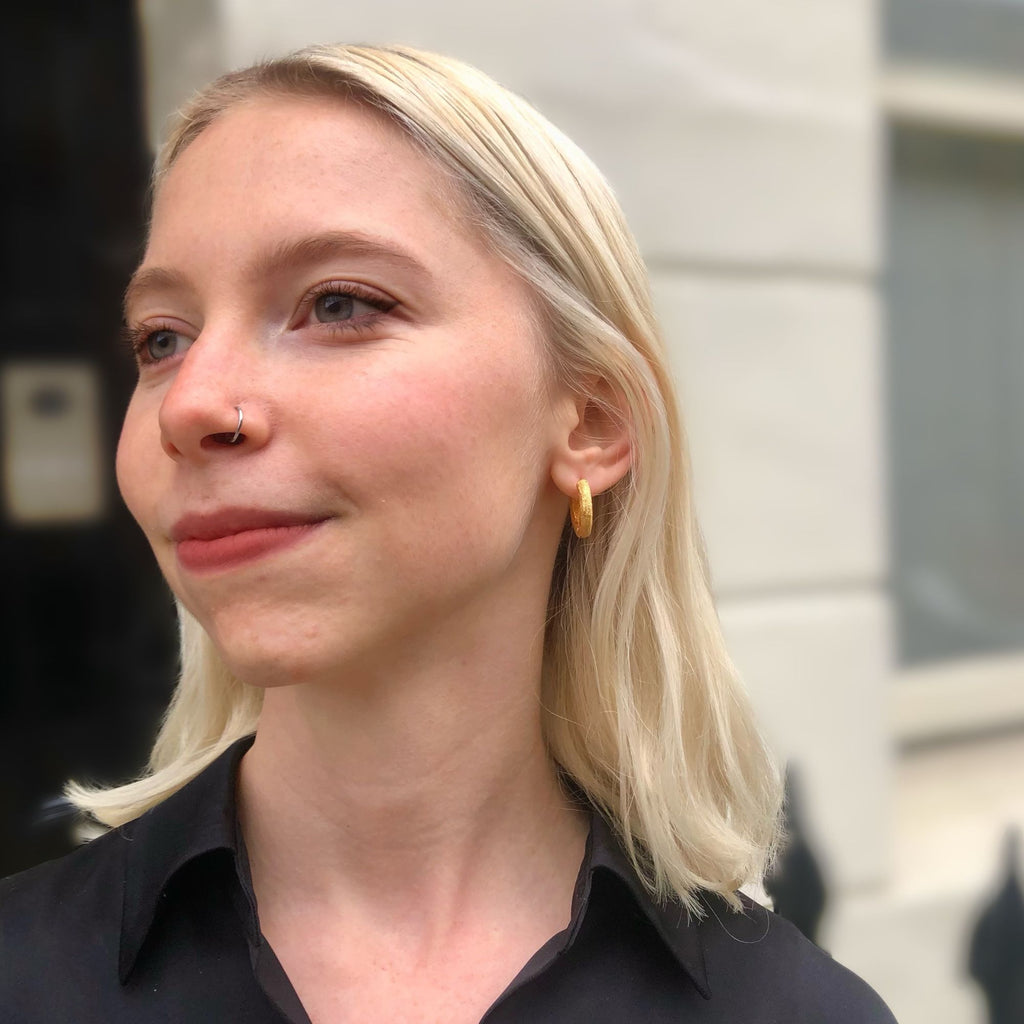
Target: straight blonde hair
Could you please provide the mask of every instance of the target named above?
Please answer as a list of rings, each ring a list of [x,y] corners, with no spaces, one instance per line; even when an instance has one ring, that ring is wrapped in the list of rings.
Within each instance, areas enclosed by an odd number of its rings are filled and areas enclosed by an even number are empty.
[[[713,890],[738,907],[735,889],[761,877],[778,839],[779,778],[722,640],[693,506],[685,439],[643,262],[608,183],[581,150],[521,99],[462,62],[412,49],[338,45],[313,47],[221,77],[184,105],[157,162],[154,189],[187,146],[216,119],[240,103],[267,96],[329,98],[371,106],[411,139],[448,176],[472,223],[530,286],[543,318],[555,373],[577,387],[597,378],[622,397],[630,418],[633,464],[625,478],[595,500],[595,526],[586,542],[565,529],[552,580],[542,684],[542,724],[550,755],[612,823],[641,878],[658,899],[677,898],[699,915],[698,891]],[[68,796],[98,820],[112,827],[133,819],[187,783],[231,744],[257,728],[263,693],[233,677],[199,623],[181,607],[181,676],[142,779],[107,790],[71,785]]]

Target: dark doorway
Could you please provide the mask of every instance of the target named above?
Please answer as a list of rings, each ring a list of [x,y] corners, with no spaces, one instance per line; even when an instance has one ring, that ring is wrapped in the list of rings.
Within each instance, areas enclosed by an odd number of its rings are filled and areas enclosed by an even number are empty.
[[[67,778],[111,782],[140,770],[172,686],[175,664],[173,606],[145,542],[117,496],[112,467],[120,419],[134,384],[134,368],[119,342],[121,292],[141,250],[150,159],[143,126],[138,35],[134,4],[125,0],[10,4],[0,42],[3,91],[3,273],[0,277],[4,329],[0,334],[0,441],[3,459],[0,558],[0,877],[71,849],[75,831],[58,797]]]

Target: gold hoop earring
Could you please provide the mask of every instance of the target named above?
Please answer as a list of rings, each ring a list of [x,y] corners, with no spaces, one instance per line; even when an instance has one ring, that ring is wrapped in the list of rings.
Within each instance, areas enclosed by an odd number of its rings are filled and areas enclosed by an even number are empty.
[[[591,534],[593,525],[593,510],[591,490],[588,482],[584,477],[577,481],[577,496],[570,500],[570,517],[574,531],[579,538],[586,539]]]

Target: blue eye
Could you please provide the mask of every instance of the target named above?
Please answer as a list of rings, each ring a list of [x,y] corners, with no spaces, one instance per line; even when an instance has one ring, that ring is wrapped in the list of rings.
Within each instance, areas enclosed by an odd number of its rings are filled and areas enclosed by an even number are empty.
[[[160,361],[178,354],[190,345],[189,339],[173,331],[161,329],[149,333],[145,338],[143,344],[145,358],[152,361]]]
[[[351,319],[357,299],[354,295],[338,292],[331,292],[318,295],[314,305],[314,313],[320,322],[333,322]]]
[[[334,325],[346,329],[361,330],[368,329],[384,314],[394,309],[397,304],[395,300],[367,287],[347,282],[328,282],[316,288],[311,308],[311,316],[318,322],[325,325]]]

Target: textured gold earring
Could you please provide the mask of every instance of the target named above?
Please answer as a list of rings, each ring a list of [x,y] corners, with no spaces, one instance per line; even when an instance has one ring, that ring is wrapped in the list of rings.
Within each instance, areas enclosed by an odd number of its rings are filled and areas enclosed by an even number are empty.
[[[580,478],[577,483],[577,496],[570,500],[570,517],[574,531],[579,538],[585,539],[591,534],[593,523],[593,509],[591,492],[588,481],[584,478]]]

